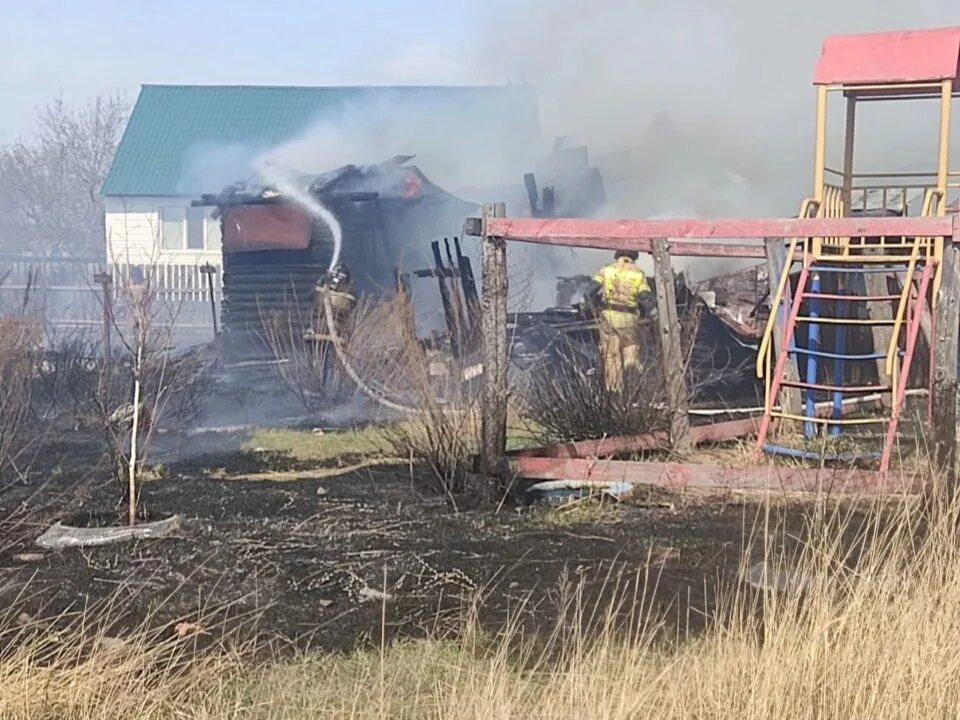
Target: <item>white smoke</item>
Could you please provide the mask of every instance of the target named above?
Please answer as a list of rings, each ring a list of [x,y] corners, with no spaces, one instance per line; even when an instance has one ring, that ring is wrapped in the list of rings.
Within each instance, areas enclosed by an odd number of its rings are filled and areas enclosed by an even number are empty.
[[[782,215],[795,213],[812,186],[814,91],[810,85],[823,38],[833,34],[960,24],[960,6],[953,0],[921,0],[909,3],[887,0],[809,0],[800,4],[759,0],[672,0],[668,2],[603,0],[503,0],[490,4],[489,33],[480,55],[497,63],[502,77],[521,78],[538,88],[545,134],[569,136],[589,146],[606,177],[612,198],[609,214],[651,216],[677,206],[691,207],[702,216]],[[937,108],[930,102],[924,107],[867,106],[862,114],[857,159],[864,170],[933,160]],[[840,132],[842,117],[836,115],[830,129]],[[834,143],[832,157],[841,150]]]
[[[606,182],[609,204],[603,214],[614,217],[744,217],[793,215],[812,190],[814,107],[813,73],[823,39],[832,34],[960,25],[960,5],[954,0],[842,0],[814,0],[792,3],[763,0],[669,0],[495,0],[487,4],[480,25],[489,28],[478,54],[478,63],[498,79],[527,82],[537,87],[544,133],[587,145]],[[858,114],[856,168],[859,172],[931,169],[935,161],[937,106],[929,103],[866,104]],[[579,252],[573,261],[569,254],[547,253],[557,274],[593,273],[597,255]],[[842,123],[841,103],[833,101],[828,152],[832,163],[839,164]],[[719,266],[700,261],[690,270],[701,276],[712,274]]]
[[[331,233],[334,245],[334,249],[329,266],[328,271],[332,270],[339,261],[342,244],[342,226],[333,213],[322,204],[316,197],[297,185],[289,170],[266,157],[262,157],[254,162],[254,168],[266,185],[271,186],[309,212],[312,217],[320,220],[326,224]]]

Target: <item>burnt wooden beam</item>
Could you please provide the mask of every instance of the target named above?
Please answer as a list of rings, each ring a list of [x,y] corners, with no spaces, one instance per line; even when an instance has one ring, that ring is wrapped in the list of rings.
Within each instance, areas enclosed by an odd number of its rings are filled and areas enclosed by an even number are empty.
[[[445,322],[450,340],[451,351],[454,358],[460,358],[460,333],[455,311],[449,289],[446,282],[447,270],[443,265],[438,242],[434,241],[430,243],[435,265],[436,277],[438,281],[439,292],[443,309]]]
[[[796,238],[819,237],[872,237],[883,236],[932,237],[953,235],[953,219],[949,217],[885,217],[881,218],[721,219],[620,220],[506,218],[491,220],[484,229],[488,235],[514,241],[616,250],[624,249],[650,252],[654,238],[670,238],[671,253],[676,256],[691,255],[764,258],[762,241],[768,237]],[[736,245],[719,242],[730,238],[752,239],[756,242],[749,245]],[[684,242],[693,238],[709,242]],[[737,255],[742,251],[750,255]]]
[[[936,345],[932,382],[932,427],[934,458],[938,472],[951,498],[956,492],[956,437],[958,374],[958,335],[960,331],[960,250],[951,243],[945,243],[943,260],[941,268],[941,281],[937,299],[935,323]]]
[[[685,380],[686,365],[684,361],[681,344],[681,331],[677,306],[675,280],[667,240],[663,238],[656,238],[652,247],[655,270],[659,333],[661,344],[661,355],[670,416],[670,440],[674,450],[680,453],[688,453],[692,448],[689,420],[689,400]]]
[[[653,432],[639,435],[570,442],[534,448],[529,448],[510,453],[510,457],[592,458],[665,449],[671,446],[668,432]],[[691,443],[695,445],[734,439],[756,434],[759,421],[756,417],[691,427],[690,432]]]
[[[506,453],[506,436],[508,401],[508,360],[507,305],[508,281],[506,259],[506,243],[502,238],[485,236],[483,238],[483,259],[481,317],[484,362],[483,385],[483,398],[481,422],[481,473],[492,481],[488,487],[491,501],[501,485],[499,477],[500,464]],[[502,203],[484,206],[484,223],[492,219],[505,217],[507,207]]]

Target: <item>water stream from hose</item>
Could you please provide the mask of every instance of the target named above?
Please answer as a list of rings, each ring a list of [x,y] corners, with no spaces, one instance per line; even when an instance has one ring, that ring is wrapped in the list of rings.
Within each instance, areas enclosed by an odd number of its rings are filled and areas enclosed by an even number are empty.
[[[278,191],[295,202],[306,210],[314,217],[319,219],[327,225],[333,238],[334,248],[328,269],[329,272],[338,264],[342,245],[342,228],[335,215],[307,191],[298,187],[289,171],[276,164],[269,161],[261,161],[256,164],[256,169],[265,183],[271,185]]]

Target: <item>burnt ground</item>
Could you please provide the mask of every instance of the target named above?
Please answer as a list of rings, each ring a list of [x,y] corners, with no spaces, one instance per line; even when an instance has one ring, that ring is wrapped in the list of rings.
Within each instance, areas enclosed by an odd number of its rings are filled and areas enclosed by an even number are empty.
[[[534,625],[551,626],[564,599],[562,588],[582,584],[589,596],[599,597],[616,584],[612,578],[650,574],[656,581],[655,606],[680,626],[701,627],[716,582],[736,582],[746,537],[755,532],[760,506],[734,496],[686,497],[646,494],[612,507],[583,506],[562,511],[524,507],[455,509],[445,500],[422,492],[407,466],[382,466],[311,479],[318,466],[273,453],[237,451],[169,466],[165,476],[144,484],[141,503],[151,517],[180,514],[184,525],[174,538],[42,553],[32,542],[50,522],[116,507],[117,488],[95,471],[77,479],[84,462],[94,469],[98,458],[80,445],[59,449],[67,467],[49,471],[47,487],[18,485],[4,489],[0,501],[8,528],[0,549],[0,602],[34,619],[107,602],[125,623],[168,624],[206,612],[259,635],[295,640],[301,646],[341,650],[379,641],[384,607],[388,634],[417,635],[459,627],[464,606],[479,595],[482,619],[494,624],[513,614]],[[783,504],[775,509],[800,528],[806,511],[804,506]],[[272,479],[250,479],[252,473],[279,468],[295,472]],[[383,603],[384,572],[389,599]]]

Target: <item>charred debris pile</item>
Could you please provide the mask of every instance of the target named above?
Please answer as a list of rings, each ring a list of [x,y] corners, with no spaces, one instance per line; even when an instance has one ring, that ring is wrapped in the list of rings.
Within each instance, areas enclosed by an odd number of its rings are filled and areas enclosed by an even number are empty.
[[[285,193],[261,180],[236,183],[219,194],[204,196],[194,204],[215,206],[223,228],[223,294],[221,347],[225,363],[248,368],[278,362],[265,340],[264,322],[282,313],[294,340],[305,340],[324,323],[317,305],[317,287],[329,279],[333,265],[349,274],[350,294],[388,301],[399,292],[413,298],[418,337],[433,359],[432,372],[467,381],[482,375],[479,321],[479,276],[476,246],[463,244],[457,236],[466,218],[479,214],[479,204],[462,199],[435,184],[405,155],[374,165],[349,165],[321,174],[291,178]],[[756,399],[756,385],[752,370],[757,339],[763,328],[768,287],[765,268],[748,268],[695,284],[678,275],[677,297],[684,316],[697,323],[696,342],[689,358],[698,401],[726,403]],[[557,277],[555,307],[537,312],[512,313],[509,318],[514,366],[522,373],[540,363],[552,363],[558,347],[574,348],[588,374],[597,370],[596,321],[583,297],[589,276]],[[595,214],[605,202],[603,181],[584,148],[559,146],[512,189],[497,188],[500,197],[507,196],[516,215],[586,217]],[[343,240],[338,253],[330,225],[304,206],[303,197],[311,198],[331,212],[340,225]],[[299,197],[289,197],[291,184]]]

